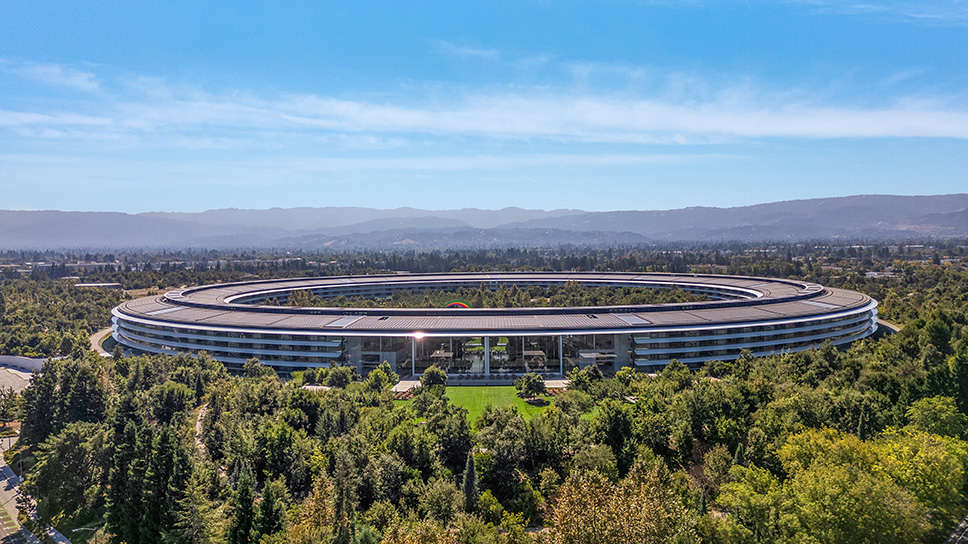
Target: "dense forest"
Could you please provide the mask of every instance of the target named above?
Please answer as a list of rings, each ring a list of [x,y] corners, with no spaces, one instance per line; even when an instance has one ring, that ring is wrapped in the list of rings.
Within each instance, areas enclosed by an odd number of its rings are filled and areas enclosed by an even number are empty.
[[[91,333],[109,324],[111,309],[120,302],[123,295],[120,291],[74,287],[69,281],[61,281],[21,279],[0,280],[0,354],[39,357],[71,354],[75,349],[87,350]]]
[[[968,273],[957,266],[892,260],[890,275],[867,277],[863,260],[844,258],[835,264],[750,255],[734,257],[715,271],[799,278],[862,290],[881,300],[881,313],[901,326],[900,334],[859,342],[846,352],[827,346],[813,351],[710,364],[696,373],[675,362],[654,377],[625,369],[610,377],[591,369],[573,373],[568,391],[541,399],[548,405],[531,417],[512,408],[490,408],[473,421],[449,398],[445,375],[430,371],[411,400],[396,400],[389,388],[397,379],[385,365],[362,378],[347,366],[300,373],[285,381],[253,360],[240,376],[229,376],[218,362],[202,357],[98,357],[77,348],[65,359],[50,362],[23,395],[21,436],[12,465],[24,460],[26,488],[42,518],[63,529],[99,526],[98,537],[115,542],[209,542],[562,543],[692,542],[941,543],[968,509]],[[62,289],[62,280],[32,280],[41,291]],[[166,284],[165,271],[158,267],[147,272]],[[305,388],[305,384],[325,384],[331,389]]]

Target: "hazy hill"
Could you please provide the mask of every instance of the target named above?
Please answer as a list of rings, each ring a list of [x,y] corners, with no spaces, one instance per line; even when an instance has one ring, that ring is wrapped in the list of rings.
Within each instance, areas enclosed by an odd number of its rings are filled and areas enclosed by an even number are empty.
[[[478,228],[492,228],[510,223],[587,213],[581,210],[529,210],[513,207],[496,210],[486,210],[471,208],[431,211],[405,207],[385,210],[359,207],[327,207],[315,208],[304,207],[300,208],[274,208],[263,210],[252,210],[229,208],[193,213],[148,212],[139,215],[147,217],[164,218],[215,226],[230,226],[239,225],[276,227],[292,231],[306,230],[311,231],[391,220],[416,219],[430,217],[455,220],[462,224]],[[365,227],[361,232],[368,232]]]
[[[591,212],[577,210],[469,209],[436,211],[405,208],[386,210],[351,207],[338,207],[253,210],[222,209],[196,213],[142,213],[35,211],[0,211],[0,249],[128,248],[175,247],[226,248],[287,247],[309,249],[414,247],[425,248],[590,245],[629,245],[656,242],[733,240],[744,241],[825,239],[886,239],[936,237],[968,237],[968,194],[928,196],[896,196],[872,195],[789,201],[730,208],[694,207],[674,210]]]
[[[968,236],[968,194],[930,196],[900,196],[872,195],[789,201],[730,208],[697,207],[663,211],[633,211],[593,212],[565,217],[538,219],[507,225],[506,228],[554,228],[568,230],[630,231],[658,240],[734,240],[844,238],[884,238],[931,235]]]

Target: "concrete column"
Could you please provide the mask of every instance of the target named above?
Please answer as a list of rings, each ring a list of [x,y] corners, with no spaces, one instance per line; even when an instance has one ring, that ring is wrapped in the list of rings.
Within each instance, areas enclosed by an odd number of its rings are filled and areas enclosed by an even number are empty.
[[[563,335],[559,335],[558,339],[559,357],[559,373],[563,375]]]
[[[488,335],[483,337],[484,353],[484,373],[488,375],[490,374],[490,350],[489,339]]]
[[[417,375],[416,372],[416,337],[411,337],[411,371],[412,375]]]
[[[631,365],[631,361],[629,356],[630,336],[629,334],[616,334],[614,338],[614,347],[616,356],[613,371],[619,371],[622,367]]]

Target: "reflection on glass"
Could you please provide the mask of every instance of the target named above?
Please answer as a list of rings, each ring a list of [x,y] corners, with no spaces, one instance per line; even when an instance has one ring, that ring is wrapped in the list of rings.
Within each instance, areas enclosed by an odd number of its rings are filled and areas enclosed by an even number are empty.
[[[558,336],[518,336],[516,337],[490,337],[490,373],[499,375],[511,373],[518,374],[530,372],[545,373],[557,373],[559,369]]]
[[[615,365],[617,356],[615,346],[615,335],[571,335],[563,337],[564,371],[566,373],[575,368],[585,368],[596,364],[604,371],[611,372]],[[627,359],[627,352],[623,358]]]
[[[385,361],[389,364],[392,370],[399,372],[409,369],[409,362],[411,355],[411,341],[409,337],[398,338],[394,337],[362,337],[360,341],[360,350],[358,355],[362,368],[362,374],[365,375]]]
[[[449,374],[484,374],[484,353],[481,338],[465,337],[424,337],[415,339],[415,359],[414,372],[422,374],[428,367],[435,365],[443,369]]]

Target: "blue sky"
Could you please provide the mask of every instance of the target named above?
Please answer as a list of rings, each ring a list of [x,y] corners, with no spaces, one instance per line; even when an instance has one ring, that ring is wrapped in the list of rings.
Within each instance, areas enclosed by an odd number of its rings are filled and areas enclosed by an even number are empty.
[[[595,2],[514,0],[482,2],[162,2],[0,2],[0,208],[125,211],[192,211],[228,207],[251,208],[348,205],[440,209],[467,207],[494,208],[667,209],[691,206],[731,206],[790,199],[875,193],[934,194],[968,191],[968,2],[958,1],[636,1],[600,0]]]

